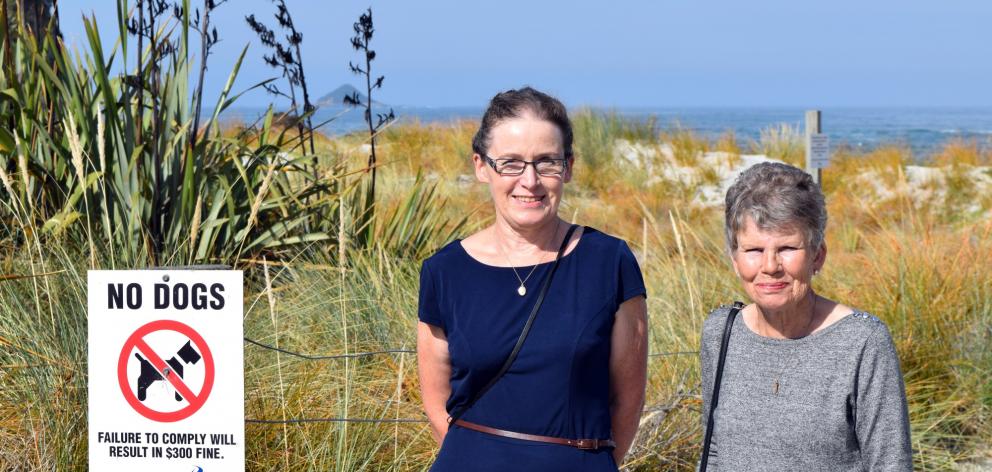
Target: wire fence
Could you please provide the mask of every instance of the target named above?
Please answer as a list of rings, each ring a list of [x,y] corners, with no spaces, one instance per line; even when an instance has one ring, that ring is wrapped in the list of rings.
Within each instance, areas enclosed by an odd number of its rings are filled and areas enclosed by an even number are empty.
[[[243,339],[249,343],[263,348],[308,360],[326,360],[367,357],[376,355],[397,353],[404,354],[412,354],[416,352],[415,350],[403,349],[390,349],[386,350],[330,355],[309,355],[291,351],[265,344],[246,337]]]
[[[352,418],[328,417],[326,418],[290,418],[281,420],[265,419],[245,419],[245,423],[269,425],[286,424],[337,423],[373,423],[386,424],[409,423],[428,423],[427,418]],[[285,354],[309,361],[316,361],[342,359],[351,359],[389,354],[416,354],[415,350],[401,348],[362,352],[328,355],[313,355],[301,353],[273,346],[245,337],[245,342],[261,348]],[[699,351],[673,351],[669,352],[649,353],[648,358],[667,357],[685,355],[696,355]],[[644,411],[651,411],[652,407],[646,407]]]

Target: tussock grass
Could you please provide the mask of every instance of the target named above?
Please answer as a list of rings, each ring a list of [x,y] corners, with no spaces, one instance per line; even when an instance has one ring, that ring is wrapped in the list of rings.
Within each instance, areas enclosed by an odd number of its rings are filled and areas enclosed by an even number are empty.
[[[896,190],[910,182],[906,168],[917,161],[904,148],[890,147],[864,155],[845,150],[824,176],[829,209],[828,262],[815,287],[823,294],[880,316],[890,327],[900,355],[910,403],[916,466],[921,470],[948,470],[992,441],[992,390],[986,376],[992,368],[992,223],[987,213],[992,206],[971,180],[948,178],[933,184],[953,196],[971,190],[976,210]],[[327,355],[414,347],[419,261],[436,248],[491,221],[487,191],[472,177],[468,148],[474,124],[426,125],[416,124],[393,126],[382,134],[379,202],[372,245],[365,249],[347,246],[342,253],[314,241],[295,252],[280,253],[268,267],[268,284],[261,263],[246,264],[246,336],[294,352]],[[699,152],[740,150],[731,134],[713,144],[688,132],[624,127],[618,117],[579,116],[586,136],[577,150],[576,178],[568,189],[562,216],[625,237],[639,258],[649,291],[650,345],[651,357],[647,405],[637,442],[626,464],[629,470],[690,470],[700,449],[698,349],[700,327],[709,309],[744,297],[724,255],[720,209],[693,205],[694,191],[706,178],[676,186],[664,180],[648,184],[646,164],[619,159],[612,151],[619,138],[654,150],[666,144],[683,149],[681,159],[703,167]],[[85,269],[111,266],[106,252],[92,255],[87,239],[66,235],[37,244],[14,221],[0,241],[0,274],[25,275],[56,271],[50,276],[0,279],[0,468],[63,470],[82,468],[86,460]],[[309,361],[245,345],[246,417],[256,419],[309,418],[422,418],[414,355],[391,353],[347,359]],[[376,424],[327,422],[283,425],[247,424],[247,463],[251,470],[424,470],[437,452],[426,423]],[[360,137],[317,138],[321,165],[337,168],[363,156]],[[933,162],[948,168],[981,165],[986,158],[978,146],[951,146]],[[877,174],[877,188],[855,178],[870,172]],[[137,261],[115,260],[116,267],[136,265]],[[668,165],[658,158],[650,166]]]
[[[752,153],[765,155],[796,166],[804,166],[805,148],[803,131],[799,125],[791,125],[787,122],[761,130],[759,141],[751,143],[750,149]]]
[[[257,123],[221,127],[214,113],[199,131],[189,79],[194,68],[188,46],[189,18],[171,20],[153,39],[176,46],[159,56],[137,50],[125,32],[127,2],[120,0],[120,37],[114,50],[104,52],[94,17],[85,19],[88,44],[80,54],[67,51],[51,36],[37,40],[22,30],[0,77],[0,117],[12,126],[0,127],[0,470],[79,470],[87,463],[86,269],[214,262],[233,263],[246,270],[245,334],[263,343],[306,354],[329,355],[414,348],[419,262],[444,244],[492,222],[488,191],[475,180],[470,159],[475,122],[390,125],[377,136],[377,200],[367,201],[369,137],[315,135],[309,155],[297,146],[300,132],[291,119],[270,111]],[[992,264],[992,143],[955,140],[927,161],[896,145],[864,153],[841,146],[823,177],[831,218],[827,239],[831,256],[816,288],[826,295],[880,316],[891,328],[905,372],[918,469],[943,470],[983,451],[992,438]],[[711,142],[677,125],[662,130],[654,119],[630,119],[619,114],[581,110],[574,114],[576,165],[561,211],[564,217],[625,238],[638,255],[649,290],[651,360],[647,404],[639,435],[626,467],[631,470],[690,470],[699,451],[699,382],[696,355],[700,326],[709,308],[743,298],[723,251],[720,209],[710,205],[727,171],[743,164],[745,151],[801,165],[804,151],[799,128],[783,125],[765,130],[757,142],[742,143],[730,132]],[[398,353],[313,361],[245,345],[246,417],[267,420],[314,418],[422,419],[414,355]],[[282,425],[247,424],[246,462],[251,470],[424,470],[437,452],[426,423],[314,422]],[[129,62],[129,49],[137,57],[130,81],[107,72],[115,57]],[[239,96],[231,90],[243,52],[215,104],[218,110],[232,105]]]

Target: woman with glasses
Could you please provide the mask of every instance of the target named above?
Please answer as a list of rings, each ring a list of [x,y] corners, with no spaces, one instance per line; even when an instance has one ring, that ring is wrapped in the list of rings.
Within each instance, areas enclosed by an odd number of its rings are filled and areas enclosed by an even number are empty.
[[[761,163],[744,171],[726,193],[725,236],[732,265],[751,303],[745,306],[723,307],[713,311],[703,325],[701,348],[704,424],[711,438],[706,455],[706,471],[912,471],[912,458],[906,396],[895,347],[885,324],[876,317],[816,294],[812,282],[826,261],[827,249],[824,240],[827,213],[823,195],[811,176],[799,169],[782,163]],[[715,377],[722,364],[722,377],[717,386]],[[719,361],[723,344],[726,348],[724,362]],[[717,399],[714,413],[709,415],[713,399]]]
[[[496,215],[491,226],[446,246],[424,262],[421,273],[417,351],[423,402],[434,436],[441,446],[432,471],[614,471],[631,445],[642,407],[646,378],[646,293],[638,265],[626,242],[588,227],[573,226],[558,215],[565,185],[572,179],[572,128],[564,107],[558,100],[529,87],[497,94],[491,101],[472,144],[475,176],[488,186]]]

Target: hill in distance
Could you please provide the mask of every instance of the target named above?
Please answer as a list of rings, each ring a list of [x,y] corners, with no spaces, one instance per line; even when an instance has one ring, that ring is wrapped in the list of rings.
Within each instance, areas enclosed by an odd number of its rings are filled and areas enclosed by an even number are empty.
[[[328,107],[337,106],[337,107],[346,106],[343,99],[347,96],[350,96],[357,91],[359,99],[363,104],[367,100],[367,96],[352,85],[348,84],[343,84],[332,91],[322,96],[315,102],[315,106],[322,107]],[[377,106],[384,106],[386,105],[373,99],[373,104]]]

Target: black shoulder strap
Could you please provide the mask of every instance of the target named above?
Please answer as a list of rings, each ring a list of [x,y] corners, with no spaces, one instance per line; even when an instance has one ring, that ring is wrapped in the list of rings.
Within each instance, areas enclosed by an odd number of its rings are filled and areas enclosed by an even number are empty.
[[[527,337],[538,312],[542,305],[554,274],[559,264],[561,258],[577,226],[573,224],[569,228],[554,260],[553,264],[544,279],[535,303],[514,347],[500,369],[486,385],[481,389],[458,411],[452,414],[448,419],[449,424],[454,423],[505,374],[515,359]]]
[[[704,442],[700,465],[699,472],[704,472],[706,471],[714,425],[714,413],[718,403],[721,382],[732,328],[737,315],[744,306],[741,302],[735,301],[728,315],[722,338],[718,359],[717,368],[710,401]]]

